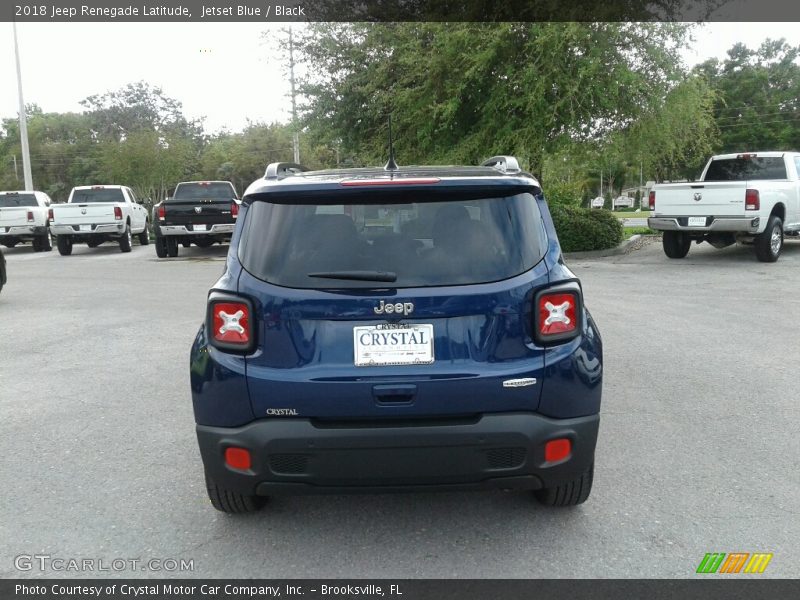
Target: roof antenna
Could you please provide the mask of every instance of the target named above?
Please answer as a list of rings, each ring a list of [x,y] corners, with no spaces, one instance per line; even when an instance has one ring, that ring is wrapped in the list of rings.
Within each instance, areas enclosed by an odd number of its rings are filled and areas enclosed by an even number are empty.
[[[384,168],[385,171],[393,171],[398,170],[398,166],[395,160],[394,152],[393,147],[392,130],[391,123],[391,114],[388,118],[389,138],[389,158]]]

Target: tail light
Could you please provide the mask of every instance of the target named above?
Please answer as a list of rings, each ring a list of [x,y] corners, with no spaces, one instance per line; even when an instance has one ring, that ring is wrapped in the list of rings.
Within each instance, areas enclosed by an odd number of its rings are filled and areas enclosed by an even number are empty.
[[[29,222],[33,222],[34,220],[34,215],[32,211],[27,211],[27,221]]]
[[[575,282],[557,287],[543,290],[535,295],[533,311],[533,318],[534,338],[539,344],[561,343],[577,337],[581,332],[582,302],[580,288]]]
[[[158,206],[157,215],[159,220],[165,220],[166,216],[166,210],[164,205],[162,202],[162,204]]]
[[[758,189],[747,189],[745,197],[745,210],[760,210],[760,195]]]
[[[253,309],[250,301],[239,297],[225,294],[212,294],[208,303],[207,327],[209,334],[209,340],[212,345],[222,350],[244,352],[251,350],[255,345]]]
[[[123,216],[121,207],[115,205],[114,210],[115,220],[122,220]]]
[[[656,194],[652,189],[649,193],[648,202],[649,200],[649,210],[654,212],[655,208]]]
[[[239,208],[239,204],[235,201],[233,201],[231,205],[231,214],[234,219],[238,218]]]
[[[50,208],[48,211],[48,220],[50,221],[54,221],[54,212],[53,208]]]

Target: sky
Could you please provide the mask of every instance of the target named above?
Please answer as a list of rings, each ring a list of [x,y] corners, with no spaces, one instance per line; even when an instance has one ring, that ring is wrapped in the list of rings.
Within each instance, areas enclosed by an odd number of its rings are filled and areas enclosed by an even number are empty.
[[[45,112],[81,112],[80,99],[118,89],[129,83],[144,80],[183,104],[184,114],[190,118],[205,117],[204,126],[210,134],[224,128],[238,132],[250,122],[286,122],[290,116],[289,83],[273,47],[281,23],[18,23],[17,27],[25,102],[38,104]],[[792,45],[800,45],[800,28],[797,23],[715,23],[700,25],[695,32],[696,42],[683,50],[684,62],[692,65],[712,57],[724,58],[728,49],[737,41],[756,49],[764,39],[784,37]],[[0,29],[0,118],[16,117],[18,108],[12,24],[4,21]]]

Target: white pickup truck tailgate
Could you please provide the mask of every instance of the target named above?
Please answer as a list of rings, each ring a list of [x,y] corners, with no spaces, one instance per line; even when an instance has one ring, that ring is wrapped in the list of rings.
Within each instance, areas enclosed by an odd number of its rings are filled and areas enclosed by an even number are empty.
[[[36,213],[38,211],[38,207],[2,207],[0,210],[0,228],[6,227],[23,226],[28,225],[28,212]]]
[[[57,205],[53,207],[54,215],[54,224],[59,225],[100,224],[115,223],[114,207],[118,204],[114,203],[108,203],[90,202],[82,204],[75,204]]]
[[[660,185],[655,187],[655,215],[662,216],[745,216],[745,195],[747,187],[747,182],[695,182],[693,183]]]

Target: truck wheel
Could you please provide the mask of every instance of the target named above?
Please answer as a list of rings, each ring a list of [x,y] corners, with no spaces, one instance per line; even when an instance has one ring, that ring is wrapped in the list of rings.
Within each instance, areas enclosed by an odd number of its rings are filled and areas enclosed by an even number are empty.
[[[573,481],[549,488],[545,488],[534,491],[535,498],[542,504],[548,506],[574,506],[585,502],[588,498],[591,491],[593,480],[593,472],[594,464],[590,468],[579,477]]]
[[[768,220],[767,226],[764,231],[756,237],[754,245],[756,255],[759,261],[764,262],[776,262],[783,246],[784,237],[782,224],[782,220],[777,215],[771,215]]]
[[[35,236],[33,240],[33,249],[35,252],[48,251],[52,251],[52,243],[50,234],[48,229],[46,233],[39,235]]]
[[[214,242],[214,240],[208,239],[199,239],[195,241],[195,243],[199,248],[208,248],[212,246]]]
[[[162,258],[167,257],[167,244],[165,236],[156,235],[155,242],[155,248],[157,257]]]
[[[125,253],[132,251],[132,235],[129,223],[126,227],[125,233],[123,235],[119,240],[119,245],[121,252]]]
[[[72,254],[73,244],[71,237],[67,235],[58,235],[57,238],[57,245],[59,253],[63,256],[66,256]]]
[[[692,240],[684,232],[668,231],[664,231],[662,239],[663,250],[667,257],[674,259],[684,258],[688,254]]]
[[[149,245],[150,241],[149,234],[149,223],[150,222],[146,221],[144,229],[142,233],[138,234],[138,239],[141,246]]]
[[[173,236],[167,236],[166,239],[166,243],[167,253],[169,257],[177,257],[179,252],[178,240]]]
[[[221,487],[214,482],[207,473],[205,474],[206,486],[209,498],[214,508],[222,512],[229,513],[246,513],[258,511],[265,504],[265,498],[253,495],[246,495]]]

